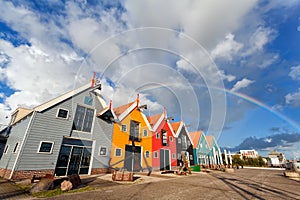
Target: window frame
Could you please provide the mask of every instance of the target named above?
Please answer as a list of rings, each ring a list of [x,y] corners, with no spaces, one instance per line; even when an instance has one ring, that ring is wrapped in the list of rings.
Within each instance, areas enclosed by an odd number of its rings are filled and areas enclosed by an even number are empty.
[[[108,148],[105,146],[100,146],[99,149],[99,156],[108,156],[108,151],[107,153]],[[105,154],[102,155],[101,153],[101,149],[104,148],[105,148]]]
[[[147,129],[143,129],[143,137],[148,137],[148,130]],[[146,133],[146,134],[145,135],[145,133]]]
[[[122,124],[121,127],[121,131],[123,132],[127,132],[127,125],[126,124]],[[123,126],[124,128],[126,130],[123,130]]]
[[[169,136],[169,141],[172,142],[173,142],[173,137],[171,136]]]
[[[16,142],[16,143],[12,152],[12,153],[16,154],[19,149],[19,146],[20,142]]]
[[[117,157],[121,157],[122,155],[122,149],[120,148],[116,148],[115,151],[115,156]],[[120,155],[117,155],[117,150],[120,150]]]
[[[156,135],[156,139],[160,139],[160,133],[157,132]]]
[[[74,116],[73,120],[72,131],[80,132],[85,133],[92,133],[93,128],[95,119],[95,108],[89,106],[78,104],[77,103],[77,107],[76,107]],[[82,121],[80,126],[80,130],[75,127],[74,129],[74,122],[77,112],[77,110],[79,106],[84,108],[84,112]],[[93,111],[93,114],[91,124],[90,131],[87,131],[83,130],[86,122],[85,120],[86,118],[87,109],[89,109]]]
[[[172,159],[176,159],[176,154],[174,153],[172,153]]]
[[[54,142],[52,141],[45,141],[43,140],[42,142],[41,140],[38,148],[37,153],[44,154],[52,154],[54,146]],[[43,141],[45,143],[51,143],[52,144],[51,147],[50,152],[41,152],[40,150],[42,146]]]
[[[3,154],[7,154],[10,146],[11,145],[7,144],[6,145],[4,149]]]
[[[150,151],[146,150],[145,152],[145,156],[146,158],[150,158]],[[148,155],[147,156],[147,154],[148,154]]]
[[[69,117],[69,113],[71,112],[67,109],[59,107],[57,110],[56,117],[56,118],[61,119],[67,120]],[[67,115],[66,118],[62,117],[59,116],[59,112],[60,110],[64,110],[67,111]]]
[[[158,158],[158,153],[159,152],[155,151],[153,153],[153,158]]]
[[[180,143],[181,145],[181,138],[178,137],[177,140],[179,145]]]

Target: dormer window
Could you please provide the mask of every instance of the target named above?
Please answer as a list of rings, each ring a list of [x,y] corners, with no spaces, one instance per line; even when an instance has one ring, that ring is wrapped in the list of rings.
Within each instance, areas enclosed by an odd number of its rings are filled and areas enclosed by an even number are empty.
[[[59,108],[57,112],[57,116],[58,118],[67,119],[69,114],[69,111],[65,109]]]

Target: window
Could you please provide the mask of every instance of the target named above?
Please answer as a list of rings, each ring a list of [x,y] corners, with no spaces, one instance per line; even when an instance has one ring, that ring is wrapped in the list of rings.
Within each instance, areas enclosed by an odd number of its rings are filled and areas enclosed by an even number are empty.
[[[8,143],[5,147],[4,152],[5,155],[8,151],[9,147]]]
[[[181,155],[182,154],[178,153],[178,159],[181,160]]]
[[[145,151],[145,154],[146,158],[150,158],[150,152],[149,151]]]
[[[176,154],[174,153],[172,153],[172,159],[176,159]]]
[[[188,148],[191,144],[192,143],[188,140],[187,142],[188,146]]]
[[[143,136],[146,137],[148,136],[148,131],[146,130],[143,131]]]
[[[69,111],[65,109],[59,108],[57,112],[57,117],[60,118],[67,119],[68,117]]]
[[[167,132],[166,131],[162,129],[161,131],[162,133],[162,144],[163,146],[167,146],[168,143],[167,138]]]
[[[187,149],[187,141],[186,136],[182,135],[181,140],[182,138],[182,148]]]
[[[116,149],[115,150],[115,156],[120,157],[122,154],[122,149],[118,148]]]
[[[53,146],[54,142],[42,141],[41,140],[39,147],[38,153],[52,153]]]
[[[127,130],[127,126],[122,124],[121,126],[121,130],[122,132],[126,132]]]
[[[156,133],[156,139],[160,139],[160,133]]]
[[[92,106],[93,102],[93,98],[89,96],[85,96],[84,99],[84,104],[91,106]]]
[[[189,156],[190,160],[193,160],[193,156],[191,155]]]
[[[130,133],[129,140],[136,141],[140,141],[139,125],[139,123],[135,121],[131,120],[130,123]]]
[[[181,142],[181,138],[178,138],[177,140],[180,145]]]
[[[154,152],[154,158],[158,158],[158,152]]]
[[[107,148],[105,147],[100,147],[100,153],[99,151],[100,156],[107,156]]]
[[[169,138],[170,142],[173,142],[173,137],[171,135]]]
[[[202,148],[202,143],[200,143],[200,148]]]
[[[17,142],[13,150],[13,153],[16,153],[17,152],[19,143]]]
[[[86,132],[91,132],[91,130],[94,114],[94,109],[87,108],[79,105],[77,105],[77,107],[73,123],[73,130],[76,130]]]

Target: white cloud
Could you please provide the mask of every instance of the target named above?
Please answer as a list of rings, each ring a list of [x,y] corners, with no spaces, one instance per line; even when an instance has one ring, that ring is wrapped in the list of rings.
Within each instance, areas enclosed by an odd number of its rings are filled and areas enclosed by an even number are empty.
[[[243,44],[236,42],[234,39],[235,36],[232,34],[228,34],[225,38],[225,40],[221,42],[212,50],[211,54],[212,58],[216,59],[217,58],[223,58],[228,60],[232,60],[232,56],[233,56],[239,52],[243,47]]]
[[[299,92],[291,93],[290,93],[285,96],[285,100],[286,104],[291,105],[296,107],[300,107],[300,87],[298,91]]]
[[[291,67],[291,71],[290,71],[289,75],[293,80],[300,81],[300,65],[296,66]]]
[[[255,81],[247,79],[248,78],[244,78],[241,80],[236,82],[232,89],[231,90],[232,92],[236,92],[241,89],[244,88],[248,87],[249,85],[255,82]]]

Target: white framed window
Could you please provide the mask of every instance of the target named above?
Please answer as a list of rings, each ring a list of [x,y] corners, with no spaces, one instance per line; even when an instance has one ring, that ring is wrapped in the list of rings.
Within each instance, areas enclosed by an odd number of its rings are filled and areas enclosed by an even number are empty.
[[[176,159],[176,154],[174,153],[172,153],[172,159]]]
[[[53,149],[54,143],[55,142],[49,141],[41,141],[39,145],[38,152],[36,153],[44,153],[51,154]]]
[[[181,142],[181,138],[178,138],[177,140],[180,145]]]
[[[116,148],[115,151],[115,155],[116,157],[120,157],[122,154],[122,149],[118,148]]]
[[[147,130],[143,130],[143,136],[146,137],[148,136],[148,131]]]
[[[160,139],[160,133],[156,133],[156,139]]]
[[[193,160],[193,156],[191,155],[189,155],[190,160]]]
[[[150,158],[150,152],[149,151],[145,151],[145,154],[146,158]]]
[[[200,143],[200,148],[202,148],[202,143]]]
[[[103,146],[101,146],[99,150],[99,155],[102,156],[107,156],[107,147]]]
[[[69,114],[69,110],[61,108],[58,108],[56,116],[58,118],[64,119],[68,119]]]
[[[73,130],[85,132],[91,132],[93,120],[94,118],[94,109],[85,107],[80,105],[77,105],[77,106],[73,122]]]
[[[16,153],[18,149],[19,143],[18,141],[15,145],[14,150],[13,148],[13,153]]]
[[[154,158],[158,158],[158,152],[154,152]]]
[[[171,135],[169,138],[170,142],[173,142],[173,137]]]
[[[122,132],[126,132],[127,130],[127,125],[123,124],[121,126],[121,130]]]
[[[9,144],[6,144],[5,148],[3,153],[6,154],[7,154],[9,148]]]

